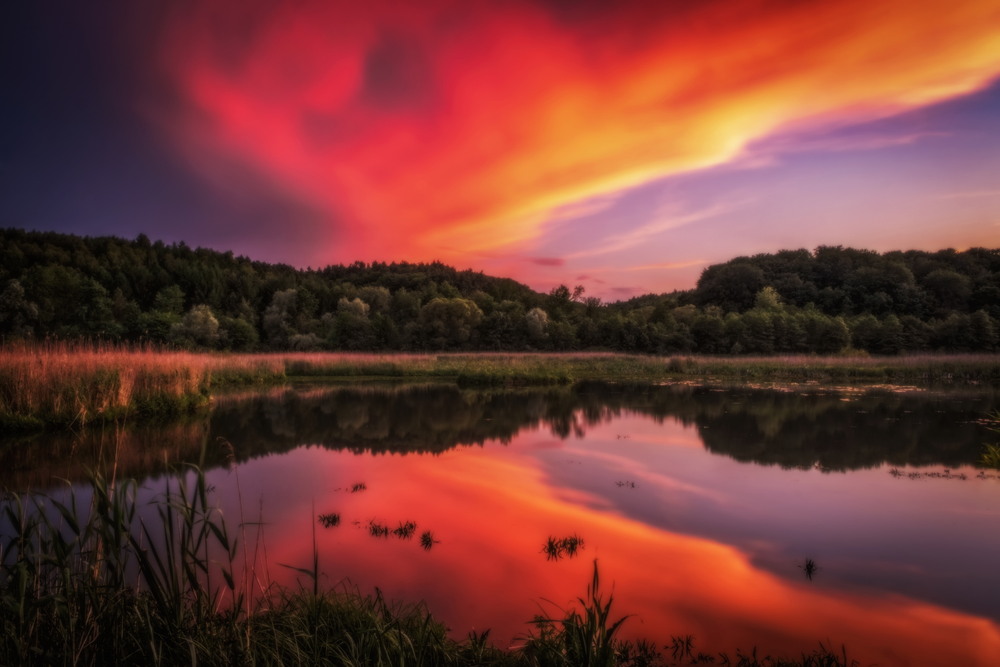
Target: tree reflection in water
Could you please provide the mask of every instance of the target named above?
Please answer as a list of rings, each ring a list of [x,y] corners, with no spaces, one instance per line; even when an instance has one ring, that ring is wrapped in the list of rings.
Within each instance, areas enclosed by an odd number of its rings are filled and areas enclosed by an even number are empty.
[[[137,477],[163,472],[166,464],[196,461],[202,442],[231,441],[235,451],[210,447],[208,466],[224,465],[234,454],[237,462],[309,445],[358,453],[439,453],[459,446],[480,446],[489,441],[509,442],[521,430],[547,427],[557,438],[582,437],[588,429],[631,412],[658,420],[673,419],[696,427],[707,450],[742,461],[792,468],[842,471],[887,465],[975,465],[981,453],[983,432],[976,420],[997,407],[997,398],[992,391],[954,393],[874,391],[845,393],[815,388],[795,390],[583,383],[569,387],[514,390],[465,390],[449,385],[304,386],[219,398],[208,417],[163,425],[93,430],[72,434],[44,434],[0,444],[0,484],[16,490],[48,486],[53,478],[80,480],[87,471],[113,461],[119,474]]]
[[[995,621],[995,538],[983,530],[992,517],[965,489],[996,490],[963,467],[977,462],[985,435],[975,420],[997,407],[994,393],[851,392],[587,383],[569,387],[475,391],[444,385],[295,386],[217,399],[210,414],[164,428],[147,427],[9,442],[0,449],[0,483],[15,489],[51,485],[53,477],[81,479],[84,469],[115,461],[119,476],[161,475],[165,464],[196,460],[202,442],[209,444],[208,477],[219,489],[223,512],[234,518],[245,508],[232,491],[237,473],[225,468],[232,456],[247,498],[259,496],[270,563],[305,563],[314,553],[306,528],[330,522],[315,536],[328,585],[347,579],[403,599],[423,599],[457,630],[489,627],[505,638],[520,632],[535,599],[573,600],[589,556],[597,557],[614,581],[625,612],[637,615],[636,634],[663,638],[666,632],[693,632],[705,646],[783,646],[833,637],[879,664],[896,664],[881,648],[907,648],[915,656],[1000,647]],[[575,530],[586,538],[586,558],[567,558],[584,547]],[[941,474],[912,469],[916,465],[936,465]],[[557,558],[546,561],[548,535]],[[824,475],[820,471],[859,471],[850,475]],[[255,545],[253,527],[245,543]]]

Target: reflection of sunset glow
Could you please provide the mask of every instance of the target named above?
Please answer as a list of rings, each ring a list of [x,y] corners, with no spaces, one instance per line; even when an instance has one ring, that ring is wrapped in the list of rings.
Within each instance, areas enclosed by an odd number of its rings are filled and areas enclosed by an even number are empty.
[[[260,488],[272,577],[277,563],[304,565],[311,561],[310,533],[315,512],[339,511],[343,523],[335,529],[317,528],[325,586],[347,579],[369,592],[375,584],[391,598],[427,601],[432,612],[451,626],[454,635],[489,628],[501,643],[528,631],[527,621],[540,610],[558,615],[543,599],[568,608],[583,594],[595,557],[608,591],[614,590],[617,615],[634,614],[625,626],[626,635],[666,640],[670,634],[693,634],[698,645],[716,650],[753,647],[786,655],[813,649],[820,640],[845,644],[851,657],[884,665],[901,664],[918,658],[921,664],[984,664],[1000,650],[1000,630],[990,621],[903,597],[876,597],[862,593],[832,592],[803,581],[789,581],[755,568],[741,551],[705,539],[679,535],[630,519],[583,490],[558,487],[539,464],[539,456],[562,460],[567,470],[584,469],[589,450],[600,450],[592,432],[585,441],[563,441],[560,450],[549,447],[551,436],[540,430],[519,434],[510,445],[452,450],[438,456],[356,456],[303,447],[285,456],[246,463],[238,470],[243,488]],[[364,528],[370,518],[394,526],[405,519],[417,521],[417,532],[431,530],[440,543],[426,553],[415,540],[372,539]],[[673,440],[689,441],[691,430],[667,428],[659,443],[654,442],[652,422],[621,421],[595,430],[614,441],[614,430],[627,427],[640,446],[668,447]],[[540,551],[546,537],[577,533],[586,540],[579,557],[549,563]],[[632,474],[645,485],[656,483],[653,477],[641,478],[641,466],[628,471],[626,457],[597,466],[603,475]],[[679,451],[678,466],[696,456],[714,466],[716,459],[685,445]],[[349,493],[344,489],[361,480],[368,486],[363,493]],[[230,482],[220,472],[211,481],[221,487]]]
[[[982,88],[996,73],[997,4],[985,1],[953,2],[946,11],[928,3],[843,1],[792,3],[729,2],[679,8],[670,3],[615,3],[615,9],[564,16],[529,1],[494,5],[438,0],[418,3],[192,3],[175,10],[163,44],[162,62],[175,84],[180,106],[160,117],[191,161],[209,178],[235,192],[248,188],[242,168],[263,176],[289,196],[325,214],[340,236],[326,259],[392,258],[450,260],[524,245],[539,236],[549,210],[661,177],[726,162],[740,155],[749,142],[790,126],[816,126],[871,118]]]

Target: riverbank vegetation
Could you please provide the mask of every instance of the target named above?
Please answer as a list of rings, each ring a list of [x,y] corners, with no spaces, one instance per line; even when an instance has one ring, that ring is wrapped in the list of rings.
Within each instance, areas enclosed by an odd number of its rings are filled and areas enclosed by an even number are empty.
[[[985,467],[1000,470],[1000,443],[986,443],[984,447],[980,460],[980,464]],[[991,432],[1000,434],[1000,411],[996,411],[991,414],[982,420]]]
[[[623,382],[815,382],[911,384],[927,385],[937,383],[1000,384],[1000,355],[920,355],[891,357],[794,355],[765,357],[675,356],[667,357],[605,353],[530,354],[526,353],[426,354],[307,353],[231,354],[167,351],[119,346],[90,347],[65,344],[0,346],[0,424],[8,431],[60,426],[172,417],[208,404],[211,392],[230,385],[271,384],[297,378],[325,379],[368,378],[451,381],[466,387],[565,385],[588,380]]]
[[[0,229],[0,340],[80,340],[151,345],[191,350],[270,351],[569,351],[600,350],[649,354],[763,355],[779,353],[833,354],[852,349],[883,355],[931,351],[994,352],[1000,341],[1000,250],[984,249],[876,253],[837,246],[741,257],[706,268],[694,289],[607,303],[586,295],[583,287],[559,286],[543,294],[515,281],[439,264],[363,263],[304,270],[258,262],[231,254],[152,241],[141,235],[133,241]]]
[[[203,474],[195,467],[185,475],[166,478],[164,492],[151,507],[136,500],[136,483],[93,478],[88,492],[59,501],[52,497],[7,495],[2,501],[0,541],[0,664],[303,665],[523,666],[528,667],[694,664],[785,665],[853,665],[843,650],[837,654],[822,647],[793,659],[758,657],[756,650],[729,655],[696,653],[690,637],[673,637],[666,643],[625,640],[618,635],[627,618],[612,615],[612,598],[602,593],[596,560],[591,584],[576,608],[533,620],[512,648],[493,646],[486,631],[458,640],[419,603],[388,602],[378,591],[369,595],[353,589],[326,591],[319,589],[319,557],[314,546],[312,562],[300,569],[309,584],[296,590],[260,583],[270,580],[260,544],[246,545],[215,508]]]
[[[168,417],[184,413],[208,403],[210,388],[232,383],[258,383],[285,378],[282,363],[263,357],[207,355],[180,351],[162,352],[146,349],[111,346],[90,347],[67,344],[42,344],[38,345],[10,345],[0,349],[0,424],[7,429],[39,428],[47,425],[82,426],[95,422],[111,422],[127,418]]]
[[[295,383],[222,392],[213,399],[211,410],[162,423],[146,421],[44,433],[23,432],[0,439],[0,487],[15,490],[51,488],[55,480],[85,481],[87,470],[140,479],[165,473],[169,464],[197,462],[201,442],[239,442],[231,455],[238,464],[291,451],[305,443],[332,451],[359,454],[435,454],[492,442],[509,443],[523,431],[544,429],[559,438],[588,437],[594,429],[624,415],[642,415],[658,422],[675,421],[696,429],[709,452],[736,460],[789,469],[835,471],[916,466],[928,471],[977,465],[985,442],[997,442],[979,420],[995,408],[998,388],[975,387],[920,390],[865,386],[800,385],[791,391],[789,385],[725,387],[684,382],[669,384],[583,382],[545,387],[464,389],[450,382]],[[205,463],[210,469],[228,464],[231,453],[212,447]],[[365,480],[350,480],[347,493],[366,493]],[[623,477],[614,482],[624,489],[635,489],[636,480]],[[923,415],[903,423],[890,415]],[[844,432],[851,433],[852,447],[843,447]],[[950,397],[947,412],[940,408],[944,396]]]

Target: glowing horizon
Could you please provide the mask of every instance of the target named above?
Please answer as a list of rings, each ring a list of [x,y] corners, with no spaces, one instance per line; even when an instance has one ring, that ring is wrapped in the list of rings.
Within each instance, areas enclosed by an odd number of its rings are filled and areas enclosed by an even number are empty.
[[[404,9],[390,2],[344,7],[315,2],[247,11],[243,3],[190,7],[175,13],[164,34],[160,60],[182,99],[181,110],[159,120],[200,170],[217,183],[233,178],[231,164],[240,164],[318,212],[335,235],[317,254],[335,261],[404,259],[503,267],[503,258],[531,256],[543,246],[546,233],[561,225],[559,210],[599,197],[615,198],[650,182],[737,163],[753,153],[752,144],[791,129],[804,134],[804,149],[819,150],[812,134],[884,118],[985,88],[999,71],[1000,12],[992,2],[966,2],[945,13],[900,2],[875,6],[854,0],[794,4],[730,2],[683,10],[635,4],[562,16],[532,2],[511,3],[499,9],[444,0]],[[615,240],[622,250],[663,240],[672,223],[658,221],[635,242]],[[574,254],[610,254],[600,246]],[[527,267],[505,267],[514,274],[531,275]],[[795,151],[794,135],[779,151]],[[672,264],[706,261],[697,255]]]
[[[35,132],[18,144],[6,196],[10,223],[91,234],[147,235],[305,267],[359,261],[433,261],[509,276],[541,290],[578,283],[605,299],[692,287],[702,267],[742,254],[838,244],[880,250],[996,246],[1000,232],[1000,8],[985,0],[962,0],[945,10],[905,2],[720,0],[706,3],[566,3],[559,0],[518,0],[501,5],[438,0],[418,3],[220,1],[129,4],[110,18],[74,8],[93,23],[71,37],[83,40],[114,30],[103,59],[69,60],[70,36],[51,26],[40,60],[24,72],[22,124],[35,123]]]

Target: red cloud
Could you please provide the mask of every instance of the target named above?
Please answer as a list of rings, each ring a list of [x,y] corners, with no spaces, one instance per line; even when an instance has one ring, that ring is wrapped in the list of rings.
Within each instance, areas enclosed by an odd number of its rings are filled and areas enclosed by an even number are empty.
[[[668,174],[727,161],[751,141],[790,124],[868,117],[936,100],[984,86],[1000,69],[995,45],[1000,33],[1000,6],[991,0],[951,3],[946,10],[911,1],[819,0],[793,3],[740,0],[702,4],[636,2],[572,14],[528,2],[485,3],[466,0],[349,3],[308,0],[291,3],[233,0],[191,3],[173,12],[163,36],[161,58],[180,105],[164,119],[177,146],[209,177],[239,189],[239,169],[250,169],[342,226],[344,245],[329,250],[331,261],[364,258],[449,259],[531,241],[553,207]]]

